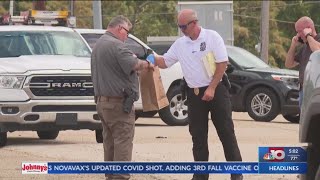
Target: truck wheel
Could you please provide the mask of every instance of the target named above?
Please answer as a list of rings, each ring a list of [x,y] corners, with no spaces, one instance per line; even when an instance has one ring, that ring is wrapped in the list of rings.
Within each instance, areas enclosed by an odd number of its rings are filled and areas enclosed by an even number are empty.
[[[103,138],[102,131],[104,130],[100,129],[97,129],[99,130],[95,130],[96,142],[99,143],[103,143]]]
[[[0,132],[0,147],[2,147],[6,145],[7,141],[7,132]]]
[[[308,144],[307,151],[307,168],[306,179],[317,179],[316,176],[317,178],[316,174],[320,164],[319,160],[320,158],[320,143],[314,143],[309,145]]]
[[[181,91],[179,86],[174,86],[169,89],[167,93],[167,97],[169,101],[169,106],[163,108],[159,111],[159,115],[163,122],[164,122],[168,125],[173,126],[183,126],[188,125],[188,112],[187,114],[188,106],[184,103],[186,103],[186,100],[182,100],[182,98]]]
[[[246,102],[246,109],[250,117],[256,121],[265,122],[269,122],[273,120],[278,115],[280,111],[280,107],[278,98],[276,94],[271,90],[267,88],[263,87],[261,87],[255,89],[248,94]]]
[[[38,137],[41,139],[49,139],[51,140],[56,139],[59,133],[59,131],[37,131]]]
[[[296,115],[289,114],[291,115],[283,115],[284,118],[288,121],[292,123],[299,123],[300,118],[300,114],[294,114]]]

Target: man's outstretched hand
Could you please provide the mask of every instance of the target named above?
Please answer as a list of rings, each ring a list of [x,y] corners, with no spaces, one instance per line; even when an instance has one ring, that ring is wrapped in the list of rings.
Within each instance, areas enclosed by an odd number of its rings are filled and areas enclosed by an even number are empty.
[[[154,54],[149,54],[146,59],[147,61],[154,65],[155,63],[155,58]]]
[[[152,70],[153,72],[155,65],[147,60],[148,61],[148,65],[147,69],[150,70]]]

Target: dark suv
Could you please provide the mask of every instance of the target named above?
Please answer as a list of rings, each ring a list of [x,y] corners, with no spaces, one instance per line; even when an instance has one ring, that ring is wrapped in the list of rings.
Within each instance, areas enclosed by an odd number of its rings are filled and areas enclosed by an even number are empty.
[[[233,111],[240,112],[247,112],[253,120],[267,122],[273,120],[277,115],[281,113],[285,119],[291,122],[298,123],[299,121],[299,111],[298,101],[299,97],[298,92],[298,71],[292,70],[273,68],[251,53],[241,48],[232,46],[227,46],[227,49],[229,57],[229,68],[233,69],[232,73],[227,73],[232,86],[230,92],[232,100]]]
[[[273,120],[277,115],[282,114],[285,119],[294,123],[299,123],[298,88],[298,71],[283,69],[273,68],[251,53],[241,48],[233,46],[227,46],[227,49],[229,57],[229,63],[227,73],[232,86],[231,87],[230,91],[233,109],[236,112],[248,112],[251,118],[257,121],[269,122]],[[148,46],[155,50],[159,54],[164,54],[170,47],[170,45],[160,44],[150,44]]]

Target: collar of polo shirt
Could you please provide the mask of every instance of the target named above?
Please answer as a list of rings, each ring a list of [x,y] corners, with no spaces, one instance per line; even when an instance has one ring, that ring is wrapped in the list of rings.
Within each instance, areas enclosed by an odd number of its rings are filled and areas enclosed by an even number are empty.
[[[200,33],[198,38],[195,40],[191,40],[190,37],[185,36],[186,40],[186,42],[191,43],[201,40],[204,40],[205,38],[205,33],[202,27],[201,28]]]

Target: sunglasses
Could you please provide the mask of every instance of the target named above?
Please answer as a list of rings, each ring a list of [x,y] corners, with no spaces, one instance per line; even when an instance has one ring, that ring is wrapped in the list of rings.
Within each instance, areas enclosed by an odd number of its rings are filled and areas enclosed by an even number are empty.
[[[187,29],[188,25],[190,25],[192,23],[197,21],[198,20],[193,20],[184,25],[179,25],[178,23],[178,27],[182,30],[183,30]]]
[[[129,30],[123,27],[123,26],[119,26],[127,32],[127,34],[129,34]]]

